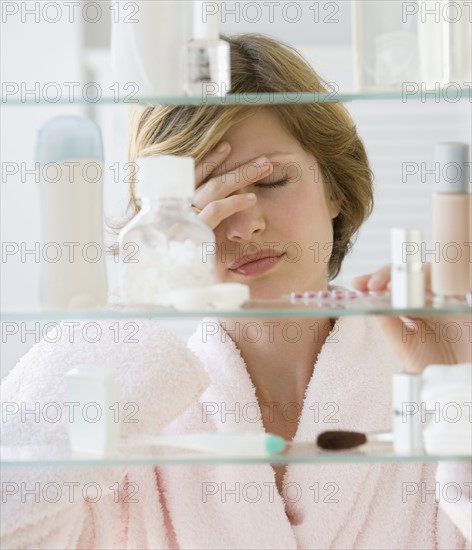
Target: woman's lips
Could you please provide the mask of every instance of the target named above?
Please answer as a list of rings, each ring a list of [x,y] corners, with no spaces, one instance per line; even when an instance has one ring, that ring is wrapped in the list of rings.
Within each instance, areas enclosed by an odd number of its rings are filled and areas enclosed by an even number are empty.
[[[231,272],[246,276],[254,275],[263,273],[269,270],[279,263],[282,259],[282,255],[280,256],[272,256],[259,259],[246,263],[242,265],[235,269],[230,269]]]

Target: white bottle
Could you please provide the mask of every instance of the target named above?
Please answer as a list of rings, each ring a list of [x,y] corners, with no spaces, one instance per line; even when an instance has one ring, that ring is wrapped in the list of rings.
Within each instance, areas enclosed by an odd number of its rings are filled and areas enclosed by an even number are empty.
[[[120,87],[120,97],[130,94],[134,97],[183,96],[183,76],[184,70],[183,47],[187,40],[187,14],[192,2],[163,0],[136,0],[128,4],[133,7],[133,14],[122,9],[113,12],[111,38],[111,55],[113,75]]]
[[[194,158],[169,155],[161,155],[138,159],[137,195],[141,200],[141,210],[121,232],[119,238],[120,262],[119,293],[121,303],[129,305],[152,305],[171,306],[170,294],[171,290],[205,287],[215,282],[215,237],[213,231],[201,221],[191,208],[191,200],[195,191]]]
[[[104,245],[103,240],[103,153],[100,129],[93,121],[79,116],[59,116],[48,121],[39,129],[35,160],[39,163],[40,177],[39,190],[41,214],[41,305],[43,310],[82,310],[107,305],[107,283]]]
[[[219,39],[219,6],[217,2],[207,2],[196,0],[193,4],[193,39],[189,41],[186,48],[185,65],[185,92],[190,96],[204,97],[208,95],[223,96],[230,92],[231,80],[230,46],[228,42]]]

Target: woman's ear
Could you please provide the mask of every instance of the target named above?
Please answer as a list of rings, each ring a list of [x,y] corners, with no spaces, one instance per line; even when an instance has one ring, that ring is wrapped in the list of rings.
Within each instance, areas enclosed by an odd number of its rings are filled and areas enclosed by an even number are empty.
[[[340,212],[340,208],[339,201],[333,197],[332,196],[329,200],[328,206],[331,219],[335,219],[339,214]]]

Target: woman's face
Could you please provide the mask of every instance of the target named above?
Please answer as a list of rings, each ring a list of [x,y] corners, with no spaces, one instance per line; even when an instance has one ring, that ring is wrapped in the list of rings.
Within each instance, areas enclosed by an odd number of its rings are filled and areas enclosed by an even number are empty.
[[[240,282],[250,286],[252,298],[276,298],[293,290],[318,290],[327,288],[327,267],[332,248],[332,220],[339,212],[337,205],[326,198],[323,177],[314,156],[303,149],[301,145],[285,128],[277,116],[269,109],[259,109],[254,114],[232,127],[222,139],[231,145],[231,153],[214,175],[218,175],[230,171],[260,156],[265,156],[273,165],[273,172],[255,184],[250,183],[237,192],[243,193],[252,192],[257,196],[256,202],[244,211],[238,212],[223,220],[215,229],[217,248],[217,278],[219,282]],[[242,261],[246,255],[255,255],[258,260],[239,267],[232,265],[237,261]],[[285,180],[284,184],[271,187],[271,183],[279,182]],[[269,259],[261,259],[269,254]]]

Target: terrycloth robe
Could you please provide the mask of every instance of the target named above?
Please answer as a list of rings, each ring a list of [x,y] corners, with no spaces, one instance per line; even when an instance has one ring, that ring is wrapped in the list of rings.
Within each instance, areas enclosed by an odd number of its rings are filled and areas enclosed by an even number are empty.
[[[127,466],[110,468],[50,471],[62,483],[67,479],[83,485],[90,479],[104,488],[119,482],[120,491],[110,492],[93,504],[77,497],[72,504],[62,499],[55,504],[7,502],[2,523],[5,548],[55,548],[298,549],[430,549],[470,548],[470,544],[443,511],[432,493],[438,484],[455,483],[463,490],[456,504],[462,511],[469,505],[468,464],[395,462],[391,463],[313,464],[288,464],[284,480],[285,488],[282,496],[276,491],[274,470],[270,464],[257,464],[145,467]],[[327,429],[381,431],[391,429],[391,374],[402,369],[374,317],[341,317],[318,356],[307,390],[294,442],[312,442],[318,433]],[[210,386],[196,401],[164,429],[165,433],[248,431],[254,433],[264,430],[254,387],[242,358],[233,341],[218,326],[216,319],[205,319],[189,341],[189,347],[202,361],[211,380]],[[22,470],[21,475],[31,483],[35,480],[48,478],[44,472]],[[133,399],[143,404],[153,396],[148,388]],[[14,391],[9,387],[9,399],[14,399]],[[294,418],[294,411],[287,408],[286,413]],[[139,361],[140,352],[135,349],[135,360]],[[18,470],[9,480],[19,479]]]

